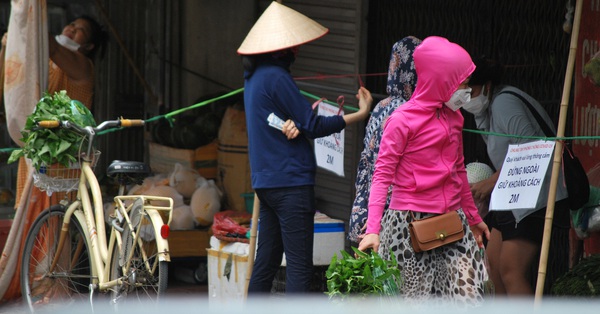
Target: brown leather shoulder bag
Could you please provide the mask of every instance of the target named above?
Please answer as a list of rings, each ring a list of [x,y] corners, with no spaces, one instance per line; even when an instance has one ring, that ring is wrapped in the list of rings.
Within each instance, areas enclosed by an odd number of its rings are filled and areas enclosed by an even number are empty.
[[[457,211],[451,211],[447,213],[416,220],[412,211],[410,211],[413,221],[409,223],[409,229],[412,245],[415,252],[427,251],[460,240],[464,235],[463,224]]]

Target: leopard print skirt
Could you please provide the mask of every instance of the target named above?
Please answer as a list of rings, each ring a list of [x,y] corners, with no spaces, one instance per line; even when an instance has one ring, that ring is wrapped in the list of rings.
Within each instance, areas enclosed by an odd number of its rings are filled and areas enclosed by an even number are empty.
[[[380,242],[379,253],[383,259],[390,260],[390,252],[396,255],[401,273],[402,281],[400,285],[400,290],[404,302],[415,304],[434,304],[445,305],[449,303],[462,307],[480,306],[484,299],[484,285],[488,279],[488,276],[481,251],[477,244],[473,234],[469,228],[465,214],[460,208],[458,211],[464,226],[465,236],[459,241],[425,252],[415,253],[411,245],[408,224],[412,219],[409,212],[404,210],[386,210],[382,220],[382,229],[380,235]],[[432,214],[413,212],[416,219],[424,218]]]

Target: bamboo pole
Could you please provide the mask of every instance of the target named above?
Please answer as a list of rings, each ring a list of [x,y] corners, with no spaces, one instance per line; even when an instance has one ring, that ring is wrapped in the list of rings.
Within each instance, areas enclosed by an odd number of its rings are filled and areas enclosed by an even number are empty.
[[[563,141],[556,141],[550,185],[545,220],[544,231],[541,249],[535,297],[535,306],[540,306],[544,288],[549,249],[556,196],[556,190],[558,182],[558,175],[561,170],[563,145]],[[568,104],[573,76],[577,47],[583,0],[577,0],[571,36],[570,48],[566,70],[559,116],[559,122],[557,132],[557,137],[564,137],[567,114]]]
[[[252,273],[255,257],[257,238],[258,221],[260,209],[258,196],[255,194],[253,207],[251,228],[250,233],[249,250],[248,261],[248,265],[245,289],[244,290],[245,296],[247,299],[248,288]]]

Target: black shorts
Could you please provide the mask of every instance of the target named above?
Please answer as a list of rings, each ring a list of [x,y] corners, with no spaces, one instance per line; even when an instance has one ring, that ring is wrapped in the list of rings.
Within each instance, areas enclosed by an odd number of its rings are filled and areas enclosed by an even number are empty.
[[[501,231],[503,241],[513,239],[523,239],[537,244],[541,244],[543,236],[545,222],[546,206],[529,215],[523,219],[517,224],[511,211],[494,211],[490,212],[490,227]],[[553,228],[570,228],[570,216],[568,207],[565,200],[556,202],[553,221]]]

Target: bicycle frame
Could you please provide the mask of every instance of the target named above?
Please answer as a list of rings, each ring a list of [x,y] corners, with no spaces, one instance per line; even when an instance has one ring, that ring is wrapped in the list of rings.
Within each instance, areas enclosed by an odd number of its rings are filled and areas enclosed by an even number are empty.
[[[103,291],[122,283],[121,278],[109,280],[112,259],[116,257],[108,253],[113,251],[115,244],[120,250],[122,243],[121,231],[112,226],[109,241],[107,242],[102,193],[98,182],[91,165],[91,158],[84,158],[81,163],[81,173],[77,198],[67,209],[63,222],[63,227],[59,239],[58,250],[62,250],[67,234],[67,227],[73,216],[85,225],[84,231],[86,238],[90,241],[91,249],[90,254],[92,259],[91,264],[94,285]],[[170,197],[135,195],[128,196],[120,195],[115,197],[116,207],[116,214],[128,224],[131,231],[134,243],[138,243],[140,235],[136,233],[129,216],[130,211],[133,205],[133,200],[142,199],[143,205],[143,213],[147,213],[152,221],[155,230],[159,261],[170,261],[168,239],[158,236],[163,234],[161,230],[165,223],[159,212],[163,211],[168,213],[167,225],[171,222],[173,201]],[[150,205],[150,201],[168,202],[167,206]],[[57,254],[52,262],[51,271],[55,267],[61,254]],[[126,262],[131,259],[131,253],[125,258]],[[152,265],[145,264],[149,270]],[[132,201],[127,205],[127,201]]]

